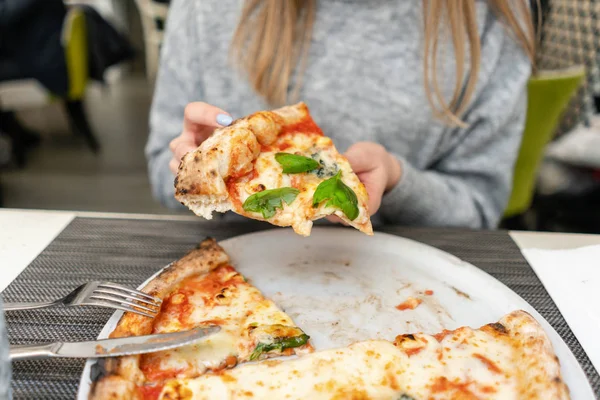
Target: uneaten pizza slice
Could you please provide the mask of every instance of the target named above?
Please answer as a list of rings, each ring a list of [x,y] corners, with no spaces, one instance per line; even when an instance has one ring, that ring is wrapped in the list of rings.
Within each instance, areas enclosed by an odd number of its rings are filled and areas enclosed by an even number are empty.
[[[368,197],[366,190],[346,159],[336,149],[331,139],[326,137],[311,117],[307,107],[303,102],[271,111],[262,111],[234,121],[230,126],[218,129],[194,151],[187,153],[182,159],[175,182],[175,198],[200,216],[211,220],[213,211],[222,212],[231,211],[250,218],[267,221],[277,226],[291,226],[297,234],[309,236],[314,220],[334,214],[350,225],[369,235],[373,233],[367,205]]]
[[[216,375],[207,375],[194,379],[168,381],[156,398],[164,400],[243,399],[382,399],[405,400],[438,399],[518,399],[561,400],[569,398],[569,392],[561,377],[560,366],[548,338],[538,323],[525,311],[516,311],[505,316],[498,322],[475,329],[464,327],[435,335],[411,334],[398,336],[395,341],[373,340],[355,343],[345,348],[320,351],[292,360],[275,360],[244,366]]]
[[[137,399],[154,398],[162,389],[164,381],[170,379],[194,378],[208,372],[217,372],[247,361],[256,361],[276,356],[308,353],[313,351],[308,336],[281,310],[270,300],[266,298],[229,264],[229,258],[223,249],[211,238],[200,243],[199,247],[171,265],[149,283],[143,291],[164,300],[160,312],[154,319],[130,313],[124,314],[110,337],[122,337],[187,330],[200,325],[219,325],[222,330],[201,342],[166,351],[133,356],[106,359],[97,367],[93,377],[92,399]]]

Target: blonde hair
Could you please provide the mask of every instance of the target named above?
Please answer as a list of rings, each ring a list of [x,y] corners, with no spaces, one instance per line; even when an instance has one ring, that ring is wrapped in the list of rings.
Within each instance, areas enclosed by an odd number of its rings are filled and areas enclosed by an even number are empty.
[[[243,68],[254,90],[264,97],[269,104],[276,106],[284,104],[297,96],[304,70],[315,18],[317,0],[247,0],[232,42],[231,54]],[[477,23],[475,0],[423,0],[424,30],[424,77],[425,91],[435,116],[455,125],[464,126],[460,116],[465,110],[475,90],[480,65],[481,47]],[[535,35],[527,0],[488,0],[489,4],[534,64],[535,50]],[[445,99],[440,88],[437,75],[439,40],[443,29],[450,30],[456,62],[456,74],[453,95],[449,101]],[[470,72],[466,79],[464,67],[468,50]],[[293,88],[291,96],[288,91]]]

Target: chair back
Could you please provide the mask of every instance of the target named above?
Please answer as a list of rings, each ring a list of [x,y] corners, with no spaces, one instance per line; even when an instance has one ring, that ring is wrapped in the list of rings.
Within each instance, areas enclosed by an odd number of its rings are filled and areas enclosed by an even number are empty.
[[[542,71],[528,81],[528,100],[526,120],[522,141],[514,171],[512,193],[507,207],[504,214],[506,218],[518,215],[526,211],[531,205],[535,189],[535,184],[539,167],[544,155],[545,148],[557,128],[559,121],[569,102],[579,87],[585,75],[585,68],[579,66],[563,70]]]
[[[141,17],[146,59],[145,58],[146,68],[146,75],[149,82],[154,83],[158,69],[160,54],[160,49],[162,44],[164,33],[164,25],[167,17],[169,5],[168,4],[151,0],[135,0]]]
[[[69,10],[64,21],[62,36],[63,46],[65,50],[66,63],[69,82],[68,100],[81,100],[84,96],[89,76],[89,67],[88,65],[89,59],[86,20],[83,10],[74,5]]]

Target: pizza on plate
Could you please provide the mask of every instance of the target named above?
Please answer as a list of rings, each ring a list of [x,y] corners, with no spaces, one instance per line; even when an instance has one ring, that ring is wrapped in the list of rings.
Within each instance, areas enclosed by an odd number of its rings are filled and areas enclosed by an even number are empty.
[[[400,335],[391,340],[368,340],[351,344],[347,347],[314,352],[308,336],[287,315],[235,270],[224,250],[213,239],[206,239],[194,250],[167,268],[145,286],[144,291],[163,300],[160,313],[154,318],[125,313],[110,337],[121,337],[186,330],[201,325],[219,325],[222,331],[193,344],[170,350],[140,355],[105,359],[92,370],[91,399],[185,400],[204,399],[389,399],[395,400],[448,399],[520,399],[558,400],[569,399],[569,391],[562,378],[559,361],[541,325],[526,311],[515,311],[494,322],[476,329],[463,327],[434,334],[416,333]]]
[[[174,349],[141,355],[105,359],[95,366],[91,399],[156,399],[165,381],[171,379],[194,378],[208,372],[217,372],[243,362],[260,360],[277,356],[307,353],[313,351],[308,336],[281,310],[271,301],[266,298],[230,265],[228,254],[212,239],[206,239],[194,250],[168,267],[146,285],[143,291],[164,301],[157,317],[151,318],[126,312],[110,336],[114,338],[181,331],[204,325],[218,325],[222,330],[200,342]]]
[[[195,213],[210,220],[214,211],[221,212],[231,211],[249,218],[266,221],[277,226],[290,226],[300,235],[309,236],[314,220],[334,214],[350,225],[369,235],[373,233],[367,205],[368,197],[365,187],[353,171],[347,159],[337,151],[331,139],[326,137],[312,118],[304,102],[271,111],[262,111],[234,121],[230,126],[218,129],[195,150],[188,153],[182,158],[175,182],[175,198]]]
[[[453,331],[444,331],[436,335],[408,334],[398,336],[394,341],[374,340],[355,343],[345,348],[320,351],[292,360],[273,360],[255,364],[243,365],[219,374],[204,375],[194,379],[172,380],[165,383],[159,399],[312,399],[387,399],[398,400],[483,399],[556,400],[569,398],[569,392],[561,377],[559,362],[544,331],[531,315],[523,311],[516,311],[503,317],[500,321],[475,329],[463,327]]]

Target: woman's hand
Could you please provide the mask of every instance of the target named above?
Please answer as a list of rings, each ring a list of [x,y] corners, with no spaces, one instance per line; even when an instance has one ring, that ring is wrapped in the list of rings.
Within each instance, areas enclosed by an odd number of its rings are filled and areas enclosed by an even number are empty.
[[[184,112],[184,121],[182,133],[176,138],[171,141],[169,147],[173,155],[169,165],[171,171],[176,175],[182,157],[188,152],[194,150],[205,140],[211,135],[215,128],[230,125],[232,121],[232,117],[224,111],[214,106],[201,102],[194,102],[187,105]]]
[[[351,146],[344,155],[348,160],[353,170],[361,181],[365,186],[369,196],[368,207],[370,215],[375,214],[380,207],[383,195],[397,185],[400,180],[402,174],[400,162],[381,145],[371,142],[360,142]],[[333,216],[328,219],[333,222],[338,222],[340,221],[337,217]]]

